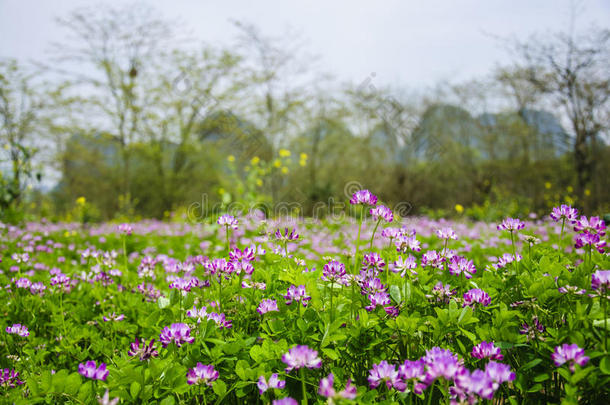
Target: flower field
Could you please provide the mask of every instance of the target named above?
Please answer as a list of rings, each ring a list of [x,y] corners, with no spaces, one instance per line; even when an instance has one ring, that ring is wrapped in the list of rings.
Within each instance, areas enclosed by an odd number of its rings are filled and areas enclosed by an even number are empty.
[[[610,295],[610,259],[606,252],[606,226],[599,218],[582,216],[569,206],[556,207],[547,218],[507,219],[498,224],[396,217],[367,190],[357,191],[351,201],[357,217],[338,221],[267,219],[255,212],[238,218],[225,214],[201,225],[145,221],[129,224],[101,224],[84,227],[78,224],[29,223],[23,227],[0,225],[0,297],[4,305],[0,325],[0,403],[33,403],[262,404],[349,403],[423,404],[455,403],[532,404],[544,403],[610,404],[610,355],[608,351],[608,299]]]

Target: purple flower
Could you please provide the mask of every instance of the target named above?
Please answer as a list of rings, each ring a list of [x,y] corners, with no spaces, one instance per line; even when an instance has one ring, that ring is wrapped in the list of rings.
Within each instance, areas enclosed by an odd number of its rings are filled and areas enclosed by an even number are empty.
[[[182,323],[174,323],[169,327],[165,327],[162,331],[160,335],[160,341],[163,347],[167,347],[170,343],[174,342],[180,348],[184,343],[188,343],[192,344],[195,338],[190,336],[190,328],[186,324]]]
[[[270,376],[268,382],[263,375],[259,376],[257,383],[259,390],[260,396],[269,389],[283,389],[286,383],[285,380],[280,380],[277,373],[275,373]]]
[[[381,383],[385,383],[388,389],[394,388],[401,392],[406,389],[406,385],[399,376],[396,366],[389,364],[384,360],[377,364],[373,364],[373,368],[369,372],[368,381],[371,389],[377,388]]]
[[[334,376],[331,372],[327,377],[320,379],[319,385],[318,394],[327,398],[338,398],[353,399],[357,396],[357,391],[356,387],[351,384],[351,379],[348,379],[346,386],[344,390],[338,393],[334,390]]]
[[[431,295],[427,295],[428,298],[435,298],[437,302],[449,303],[451,297],[457,293],[456,289],[451,290],[449,284],[445,285],[440,281],[432,288]]]
[[[338,261],[333,260],[323,266],[323,273],[321,277],[322,280],[325,281],[335,282],[339,284],[345,285],[349,285],[349,278],[347,275],[344,264]]]
[[[410,254],[406,259],[403,260],[402,256],[399,256],[397,260],[392,263],[388,265],[389,270],[395,273],[400,273],[400,276],[404,278],[409,269],[411,275],[416,276],[418,273],[414,270],[417,266],[416,258]]]
[[[426,351],[426,355],[422,358],[425,363],[427,371],[425,381],[428,383],[440,377],[451,381],[462,366],[457,356],[448,349],[442,349],[438,347],[434,347],[431,349]]]
[[[126,223],[123,223],[119,225],[117,227],[119,231],[120,232],[126,235],[131,235],[133,230],[132,226],[130,224]]]
[[[19,373],[12,369],[0,369],[0,386],[6,388],[13,388],[19,385],[21,385],[25,383],[19,379]]]
[[[257,307],[257,312],[262,315],[269,312],[279,312],[278,306],[277,305],[277,301],[272,299],[263,299],[259,304],[258,309]]]
[[[440,239],[447,240],[451,239],[452,240],[457,240],[457,235],[453,229],[449,227],[447,227],[436,230],[436,234]]]
[[[406,380],[422,378],[425,374],[425,363],[423,359],[419,359],[414,361],[409,360],[405,360],[403,364],[399,366],[398,372],[400,377]]]
[[[155,339],[151,339],[151,340],[147,345],[145,340],[143,339],[140,340],[136,339],[135,342],[131,343],[130,348],[127,355],[134,357],[139,357],[140,361],[148,360],[153,357],[158,357],[158,352],[154,346]]]
[[[495,266],[497,269],[506,267],[509,263],[518,262],[522,259],[522,255],[516,254],[516,257],[509,253],[504,253],[500,258]]]
[[[490,306],[491,300],[488,294],[484,291],[480,289],[471,289],[463,295],[464,302],[464,306],[472,306],[476,303],[480,303],[484,306]]]
[[[372,252],[364,254],[362,264],[362,270],[367,271],[371,270],[375,272],[375,274],[382,271],[386,264],[382,257],[376,252]]]
[[[29,334],[28,328],[24,325],[19,324],[15,324],[9,327],[6,327],[6,332],[9,334],[16,334],[22,337],[28,337],[30,333]]]
[[[421,250],[420,243],[415,236],[411,236],[399,234],[394,242],[398,252],[406,253],[409,249],[415,252],[420,252]]]
[[[445,258],[440,255],[435,250],[431,250],[424,253],[422,257],[421,262],[422,267],[430,266],[433,268],[439,269],[442,268],[444,261],[445,263]]]
[[[555,347],[554,352],[551,357],[557,367],[569,362],[569,369],[573,374],[575,370],[575,363],[582,367],[588,363],[590,357],[585,356],[585,352],[583,349],[579,348],[577,344],[563,344],[560,346]]]
[[[283,296],[286,300],[286,305],[291,305],[293,301],[301,302],[304,307],[306,307],[311,297],[307,295],[304,285],[294,286],[296,285],[291,285],[287,290],[287,294]]]
[[[599,234],[596,234],[586,232],[579,234],[575,237],[575,248],[581,248],[587,245],[591,247],[596,249],[600,253],[604,253],[604,249],[606,245],[606,241],[601,239]]]
[[[114,312],[113,312],[107,316],[103,316],[103,320],[104,322],[115,321],[121,321],[125,319],[125,315],[123,314],[118,315]]]
[[[355,192],[352,196],[350,200],[350,204],[355,205],[360,204],[365,205],[369,205],[373,206],[377,204],[377,197],[370,192],[371,191],[364,189],[366,190],[360,190]]]
[[[376,307],[380,305],[382,306],[389,305],[391,302],[389,294],[384,291],[379,291],[369,295],[368,297],[370,301],[370,305],[364,308],[368,311],[373,311]]]
[[[375,221],[377,221],[381,219],[383,219],[388,223],[393,221],[393,214],[391,210],[387,207],[383,205],[379,205],[375,207],[370,209],[370,213]]]
[[[506,230],[512,233],[513,232],[517,230],[523,229],[525,227],[525,223],[518,219],[510,218],[505,218],[501,224],[497,225],[497,229],[500,230]]]
[[[534,316],[533,318],[533,325],[531,326],[524,322],[522,325],[522,329],[520,330],[520,334],[528,335],[527,336],[528,341],[532,339],[536,339],[538,335],[543,333],[547,329],[539,322],[538,317]],[[544,340],[541,337],[540,340]]]
[[[605,236],[605,232],[606,226],[603,220],[598,217],[591,217],[588,220],[586,216],[582,216],[576,223],[574,227],[574,231],[583,232],[591,234],[597,234],[600,236]]]
[[[98,399],[98,404],[101,405],[116,405],[118,402],[120,398],[116,397],[111,400],[109,396],[109,391],[107,388],[103,397]]]
[[[569,223],[573,224],[577,221],[578,211],[577,209],[573,208],[569,205],[562,204],[561,206],[553,208],[550,216],[555,222],[559,222],[560,220],[569,222]]]
[[[284,228],[284,232],[283,232],[279,229],[276,230],[274,234],[276,240],[284,242],[293,241],[295,241],[299,239],[299,235],[296,230],[297,229],[292,229]]]
[[[450,261],[448,267],[450,274],[454,275],[458,275],[463,274],[466,279],[472,278],[472,274],[476,273],[476,269],[474,265],[473,261],[460,256],[453,256]]]
[[[496,347],[493,342],[482,341],[479,345],[474,346],[471,353],[472,357],[480,359],[488,358],[492,360],[502,360],[503,358],[500,348]]]
[[[558,288],[558,292],[563,294],[567,294],[584,295],[586,292],[586,290],[576,286],[564,285],[566,286],[560,287]]]
[[[500,384],[514,380],[516,376],[511,370],[509,365],[501,363],[498,363],[492,360],[487,364],[485,368],[485,372],[494,382],[494,390],[497,390]]]
[[[285,397],[285,398],[274,400],[272,403],[272,405],[298,405],[298,402],[294,399],[290,397]]]
[[[204,365],[198,361],[196,367],[188,370],[187,375],[187,383],[190,385],[197,385],[203,383],[211,387],[213,381],[217,380],[219,376],[219,372],[215,370],[212,365]]]
[[[318,352],[309,348],[307,345],[299,345],[294,347],[282,356],[282,360],[287,366],[285,371],[289,372],[294,369],[299,369],[303,367],[310,368],[320,368],[322,361],[318,356]]]
[[[227,228],[237,229],[238,224],[238,220],[233,216],[226,214],[224,214],[218,218],[217,223],[219,225],[229,227]]]
[[[41,282],[36,282],[31,284],[30,290],[31,294],[38,295],[43,295],[44,291],[47,287]]]
[[[25,289],[30,288],[31,284],[32,285],[31,281],[27,278],[24,278],[26,277],[18,279],[15,283],[16,287]]]
[[[109,372],[106,368],[106,363],[101,363],[98,369],[95,361],[88,361],[85,363],[80,363],[78,369],[79,374],[87,378],[105,381],[107,377]]]
[[[598,290],[603,293],[610,290],[610,270],[598,270],[592,274],[591,279],[591,286],[593,290]]]

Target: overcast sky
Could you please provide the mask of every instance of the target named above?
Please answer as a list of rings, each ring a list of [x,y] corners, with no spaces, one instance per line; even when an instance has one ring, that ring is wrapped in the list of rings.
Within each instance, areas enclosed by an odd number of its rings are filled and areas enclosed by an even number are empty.
[[[210,42],[229,44],[237,32],[230,22],[235,19],[252,23],[260,27],[266,35],[280,35],[289,27],[300,32],[308,42],[308,51],[321,57],[319,65],[323,71],[333,73],[339,80],[360,83],[375,71],[375,82],[381,84],[399,84],[417,88],[432,85],[440,80],[465,80],[487,74],[497,63],[508,63],[508,56],[493,36],[525,38],[534,33],[542,34],[568,29],[571,0],[427,0],[362,1],[358,0],[272,1],[150,0],[150,4],[168,18],[183,20],[195,38]],[[50,41],[61,42],[63,33],[54,22],[54,17],[65,16],[74,8],[97,3],[84,0],[0,0],[0,57],[15,57],[20,60],[44,59]],[[610,26],[610,0],[583,0],[576,27],[582,29],[590,25]],[[115,5],[128,2],[124,0],[108,0],[101,2]]]

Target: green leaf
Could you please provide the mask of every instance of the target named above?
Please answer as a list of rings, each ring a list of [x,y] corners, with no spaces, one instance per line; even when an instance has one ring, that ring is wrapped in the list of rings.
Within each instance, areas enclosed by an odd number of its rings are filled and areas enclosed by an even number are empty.
[[[136,399],[141,389],[141,385],[136,381],[133,381],[130,386],[130,394],[132,398],[132,399]]]
[[[81,375],[75,372],[68,376],[65,380],[65,385],[64,390],[67,394],[71,395],[75,395],[78,392],[81,385]]]
[[[87,403],[91,402],[88,400],[90,399],[92,395],[92,391],[93,383],[92,381],[88,381],[83,384],[79,387],[78,394],[77,398],[83,402]]]
[[[333,360],[337,360],[339,357],[339,356],[335,350],[328,348],[323,348],[322,351],[323,353]]]
[[[170,395],[162,400],[159,404],[162,405],[173,405],[175,404],[175,400],[173,396]]]
[[[160,296],[157,301],[158,307],[161,309],[168,307],[170,304],[170,299],[166,297],[162,296]]]
[[[537,358],[527,363],[521,367],[521,371],[525,371],[530,369],[541,363],[543,360],[539,358]]]
[[[605,374],[610,374],[610,356],[607,356],[603,358],[600,363],[600,370]]]
[[[223,396],[226,392],[226,384],[221,380],[216,380],[213,384],[212,389],[213,387],[213,391],[220,397]]]
[[[396,303],[400,303],[402,298],[401,295],[401,293],[399,287],[395,285],[391,285],[389,289],[389,292],[391,297]]]

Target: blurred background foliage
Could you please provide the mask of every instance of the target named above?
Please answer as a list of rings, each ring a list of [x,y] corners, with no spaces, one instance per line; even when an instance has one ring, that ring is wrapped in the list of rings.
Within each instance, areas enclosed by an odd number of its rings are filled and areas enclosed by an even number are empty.
[[[608,30],[593,29],[579,35],[560,33],[509,45],[514,54],[514,65],[499,67],[486,77],[460,84],[443,83],[421,94],[398,88],[377,88],[371,76],[356,84],[339,84],[319,69],[297,37],[268,38],[256,27],[236,21],[239,36],[229,50],[185,40],[175,26],[156,16],[153,9],[130,6],[120,9],[80,9],[60,21],[71,40],[52,49],[58,63],[25,65],[12,60],[0,60],[0,147],[0,220],[12,222],[40,218],[88,222],[118,218],[166,218],[197,210],[199,220],[217,211],[258,207],[270,214],[289,211],[306,215],[319,214],[315,207],[345,203],[355,184],[375,191],[390,207],[407,201],[411,214],[466,216],[489,221],[507,215],[543,214],[559,203],[570,203],[589,213],[603,214],[610,211],[609,81]]]

